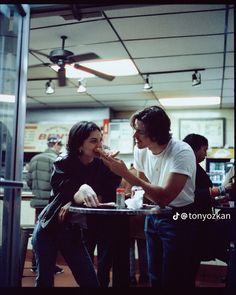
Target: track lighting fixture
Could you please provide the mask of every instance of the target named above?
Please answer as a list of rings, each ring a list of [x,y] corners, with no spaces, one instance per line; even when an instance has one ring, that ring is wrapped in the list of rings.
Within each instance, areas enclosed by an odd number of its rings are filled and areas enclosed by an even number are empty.
[[[151,90],[152,88],[152,87],[149,82],[149,75],[147,75],[145,81],[145,83],[143,89],[145,91]]]
[[[45,93],[48,94],[53,94],[55,92],[55,88],[53,83],[51,79],[50,80],[46,82],[45,87]]]
[[[79,93],[83,93],[87,91],[85,83],[85,80],[81,79],[79,79],[78,82],[78,87],[77,92]]]
[[[192,86],[196,86],[201,84],[201,75],[196,69],[195,71],[192,75]]]

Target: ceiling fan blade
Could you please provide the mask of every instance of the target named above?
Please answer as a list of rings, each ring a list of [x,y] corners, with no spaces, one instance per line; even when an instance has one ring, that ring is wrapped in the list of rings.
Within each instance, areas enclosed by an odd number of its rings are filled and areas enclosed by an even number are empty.
[[[30,49],[29,48],[29,52],[33,54],[36,54],[34,53],[41,55],[45,57],[50,58],[50,56],[42,52],[36,50]]]
[[[42,64],[31,65],[27,68],[35,68],[44,67],[48,67],[52,64],[48,63],[40,63]]]
[[[84,54],[81,54],[68,56],[67,58],[69,62],[70,63],[79,62],[87,60],[97,59],[100,58],[97,54],[93,53],[88,53]]]
[[[89,73],[94,74],[94,75],[107,80],[111,81],[115,78],[114,76],[103,73],[90,68],[88,68],[84,66],[76,64],[74,64],[74,68],[76,68],[76,69],[84,71]]]
[[[65,69],[64,67],[60,67],[58,71],[59,86],[66,86],[66,76]]]

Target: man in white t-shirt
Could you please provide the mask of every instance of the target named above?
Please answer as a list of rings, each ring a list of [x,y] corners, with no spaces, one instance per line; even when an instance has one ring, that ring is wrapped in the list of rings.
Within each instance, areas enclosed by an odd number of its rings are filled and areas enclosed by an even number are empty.
[[[170,128],[171,123],[169,117],[163,109],[157,106],[152,106],[135,113],[131,118],[131,125],[134,130],[134,137],[136,145],[134,151],[134,166],[138,173],[138,177],[130,173],[123,161],[108,156],[102,158],[112,171],[121,176],[132,185],[136,185],[140,186],[144,189],[146,198],[162,207],[168,206],[172,207],[172,214],[164,214],[150,215],[146,217],[145,226],[145,231],[147,242],[148,260],[149,278],[152,287],[156,287],[162,289],[193,288],[195,283],[193,265],[195,240],[197,233],[196,222],[189,217],[189,213],[194,213],[195,209],[193,204],[194,198],[196,167],[196,158],[190,146],[184,142],[172,139]]]

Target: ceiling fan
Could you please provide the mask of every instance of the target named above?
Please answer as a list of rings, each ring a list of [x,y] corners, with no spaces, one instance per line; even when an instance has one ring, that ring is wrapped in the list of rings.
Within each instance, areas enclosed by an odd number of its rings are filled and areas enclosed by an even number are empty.
[[[65,41],[67,38],[67,36],[61,36],[62,42],[62,47],[58,49],[52,50],[48,55],[39,51],[31,49],[28,51],[34,55],[34,53],[39,54],[46,57],[54,64],[58,65],[59,67],[57,74],[59,82],[59,86],[66,86],[66,71],[65,66],[69,64],[70,65],[72,65],[75,69],[84,71],[94,75],[101,78],[111,81],[115,78],[114,76],[103,73],[99,71],[94,70],[94,69],[83,66],[77,63],[82,61],[96,59],[100,58],[97,54],[93,53],[89,53],[81,54],[74,55],[73,52],[64,49],[65,45]],[[50,66],[53,64],[47,63],[41,63],[43,64],[29,66],[29,68],[33,68],[41,66]]]

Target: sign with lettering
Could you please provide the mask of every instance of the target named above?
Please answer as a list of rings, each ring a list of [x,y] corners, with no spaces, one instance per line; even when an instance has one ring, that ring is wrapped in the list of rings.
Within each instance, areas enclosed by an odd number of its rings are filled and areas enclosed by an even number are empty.
[[[56,135],[60,137],[63,145],[62,152],[66,151],[65,150],[68,138],[69,132],[74,123],[47,123],[42,122],[38,123],[27,123],[25,126],[24,150],[24,152],[44,152],[47,147],[47,141],[48,137],[52,135]],[[105,119],[102,121],[94,121],[98,126],[103,128],[104,134],[105,144],[107,141],[107,131],[109,123],[109,119]]]
[[[34,124],[28,123],[30,124],[26,124],[25,129],[24,150],[26,152],[43,152],[47,147],[47,141],[48,137],[52,135],[56,135],[60,137],[62,141],[63,145],[63,149],[64,148],[67,142],[69,131],[73,124],[72,123],[68,124],[68,123],[59,124],[53,123],[55,124],[44,124],[42,123],[38,124]]]

